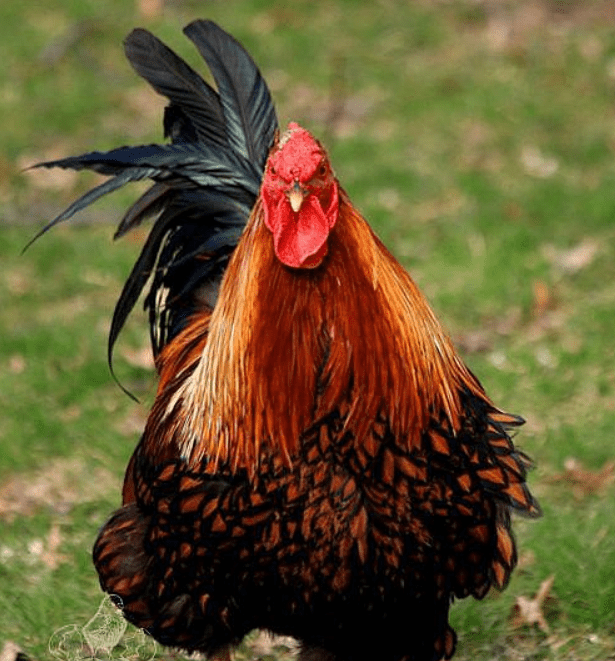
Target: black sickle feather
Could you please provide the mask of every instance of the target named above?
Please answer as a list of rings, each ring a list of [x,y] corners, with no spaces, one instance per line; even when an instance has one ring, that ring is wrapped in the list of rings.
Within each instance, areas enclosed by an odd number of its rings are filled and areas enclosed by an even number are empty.
[[[172,107],[178,107],[191,123],[199,140],[217,145],[224,148],[227,143],[224,116],[218,94],[188,65],[154,35],[143,29],[137,28],[130,33],[124,42],[125,54],[136,72],[149,83],[156,91],[170,100]]]
[[[127,210],[119,224],[114,235],[114,239],[118,239],[139,225],[145,220],[153,216],[162,211],[165,207],[169,193],[172,189],[164,183],[158,182],[151,187]]]
[[[147,282],[152,281],[144,303],[149,312],[153,348],[155,356],[178,331],[194,309],[198,287],[219,281],[258,195],[264,167],[278,125],[273,104],[265,82],[252,59],[237,41],[212,22],[199,20],[187,26],[184,32],[194,43],[210,67],[217,86],[217,91],[160,40],[146,30],[136,29],[125,39],[125,52],[134,70],[170,101],[163,118],[164,134],[171,139],[171,144],[121,147],[107,152],[95,152],[43,163],[36,166],[94,170],[111,178],[79,198],[40,231],[32,241],[52,227],[68,219],[102,196],[130,182],[150,178],[155,184],[133,204],[120,221],[115,237],[122,236],[148,218],[158,216],[117,302],[109,336],[109,363],[118,336]]]
[[[122,187],[127,183],[131,181],[136,181],[143,178],[148,175],[139,176],[129,168],[92,189],[80,197],[72,203],[62,212],[40,230],[24,247],[24,251],[28,249],[32,244],[44,234],[59,223],[69,219],[77,213],[85,208],[101,197]],[[55,167],[57,162],[50,162],[37,164],[32,167]]]
[[[234,201],[227,196],[214,192],[193,191],[185,194],[179,203],[168,207],[156,221],[124,286],[115,308],[109,335],[108,348],[110,365],[114,346],[128,316],[132,310],[150,276],[154,273],[154,281],[145,306],[157,315],[155,296],[168,282],[172,297],[186,295],[186,283],[174,276],[180,268],[188,271],[196,285],[201,278],[208,275],[216,261],[212,259],[196,259],[199,255],[215,253],[224,247],[228,255],[236,245],[244,225],[248,206]],[[168,329],[153,323],[151,330],[155,355],[161,350],[168,338]],[[215,215],[216,224],[200,236],[198,225],[201,220],[203,202],[205,198],[211,213]],[[220,235],[231,236],[234,240],[221,244]]]
[[[229,144],[262,171],[277,128],[274,107],[267,87],[250,55],[231,37],[211,21],[196,21],[185,27],[184,32],[193,42],[209,66],[217,84],[224,113]]]
[[[169,145],[159,145],[155,144],[130,147],[122,147],[106,152],[92,152],[78,156],[37,164],[33,167],[58,167],[77,170],[89,169],[105,175],[121,176],[128,172],[130,177],[124,182],[149,178],[156,181],[175,180],[180,187],[184,186],[189,182],[197,186],[243,188],[256,197],[259,189],[261,176],[256,168],[239,154],[230,150],[222,151],[209,144],[203,143],[176,143]]]
[[[39,163],[33,168],[48,168],[57,167],[76,170],[88,169],[113,177],[81,196],[49,223],[26,245],[26,249],[43,234],[56,225],[69,219],[101,197],[122,187],[127,183],[147,178],[168,183],[177,187],[195,186],[210,187],[224,191],[231,195],[238,189],[242,189],[255,199],[259,188],[258,175],[254,167],[239,155],[229,150],[221,151],[207,144],[193,144],[182,143],[171,145],[148,145],[132,147],[122,147],[106,152],[93,152],[74,157]],[[125,215],[117,229],[116,236],[125,234],[129,227]],[[131,209],[139,203],[147,203],[152,196],[150,188]]]

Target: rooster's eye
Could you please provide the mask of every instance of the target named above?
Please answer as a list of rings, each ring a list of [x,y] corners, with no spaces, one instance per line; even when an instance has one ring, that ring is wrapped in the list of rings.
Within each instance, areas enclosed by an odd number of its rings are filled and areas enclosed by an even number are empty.
[[[327,172],[327,168],[325,164],[324,163],[320,165],[320,166],[317,173],[319,176],[323,177],[325,176]]]

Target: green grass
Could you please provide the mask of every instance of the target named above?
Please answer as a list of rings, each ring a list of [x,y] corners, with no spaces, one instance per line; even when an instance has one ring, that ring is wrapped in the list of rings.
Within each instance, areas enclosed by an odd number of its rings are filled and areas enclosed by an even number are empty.
[[[106,340],[113,304],[139,248],[139,237],[112,244],[112,226],[138,191],[122,192],[81,215],[86,221],[52,231],[21,256],[21,250],[36,230],[95,180],[87,175],[56,180],[19,171],[33,160],[159,139],[162,102],[135,76],[123,56],[121,41],[135,24],[149,27],[201,71],[205,68],[179,28],[197,16],[216,19],[246,44],[271,84],[281,121],[299,120],[325,140],[341,183],[427,294],[470,365],[498,404],[528,419],[516,442],[537,461],[530,480],[545,510],[541,521],[514,521],[522,561],[507,590],[478,602],[467,600],[452,607],[459,659],[615,659],[615,489],[612,482],[589,494],[558,478],[570,456],[595,472],[615,456],[612,430],[615,411],[615,168],[612,99],[615,86],[615,37],[603,2],[390,2],[361,3],[342,0],[327,3],[242,0],[227,3],[169,2],[162,17],[143,19],[133,3],[105,0],[101,2],[48,2],[44,8],[9,0],[0,6],[0,259],[0,407],[0,642],[15,641],[35,659],[53,658],[47,647],[53,633],[67,626],[83,627],[96,612],[102,596],[88,555],[99,527],[118,502],[122,472],[138,438],[155,386],[153,374],[132,355],[147,345],[146,321],[137,309],[119,345],[116,366],[121,382],[144,402],[137,406],[119,391],[106,366]],[[532,597],[550,575],[556,576],[545,612],[550,631],[511,626],[511,611],[518,596]]]

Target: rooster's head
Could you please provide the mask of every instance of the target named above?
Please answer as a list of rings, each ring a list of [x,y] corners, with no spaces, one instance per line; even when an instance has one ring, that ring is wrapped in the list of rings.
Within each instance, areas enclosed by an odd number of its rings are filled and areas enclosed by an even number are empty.
[[[327,253],[327,239],[338,218],[339,208],[338,184],[330,165],[328,157],[322,146],[314,139],[310,133],[295,123],[290,123],[287,130],[273,149],[268,159],[261,189],[265,224],[273,235],[275,253],[282,263],[292,268],[314,268],[319,266]]]

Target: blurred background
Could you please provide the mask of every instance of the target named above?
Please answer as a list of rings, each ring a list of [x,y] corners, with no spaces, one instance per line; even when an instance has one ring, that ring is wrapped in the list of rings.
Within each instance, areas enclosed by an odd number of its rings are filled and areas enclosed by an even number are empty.
[[[126,630],[126,645],[107,652],[91,631],[112,631],[108,648],[116,646],[122,624],[112,613],[96,613],[102,598],[89,554],[99,527],[118,503],[122,473],[142,429],[155,386],[145,320],[137,309],[117,348],[115,369],[120,382],[141,400],[128,400],[113,380],[106,364],[106,338],[115,301],[145,234],[135,233],[116,244],[111,242],[115,222],[143,189],[135,186],[101,201],[22,252],[29,239],[78,195],[99,181],[90,173],[26,170],[31,163],[121,145],[160,141],[163,102],[131,69],[123,55],[122,39],[135,26],[148,27],[203,74],[207,70],[180,28],[197,17],[213,19],[239,39],[260,66],[273,94],[282,124],[294,119],[308,128],[327,145],[339,180],[385,242],[417,281],[494,402],[528,420],[515,441],[537,462],[529,480],[545,515],[538,521],[515,520],[521,562],[506,592],[453,606],[453,624],[459,633],[458,659],[615,659],[615,3],[612,0],[47,0],[44,4],[4,0],[0,6],[0,659],[13,661],[17,645],[33,659],[150,658],[154,647]],[[238,658],[290,659],[291,643],[255,637],[238,653]]]

